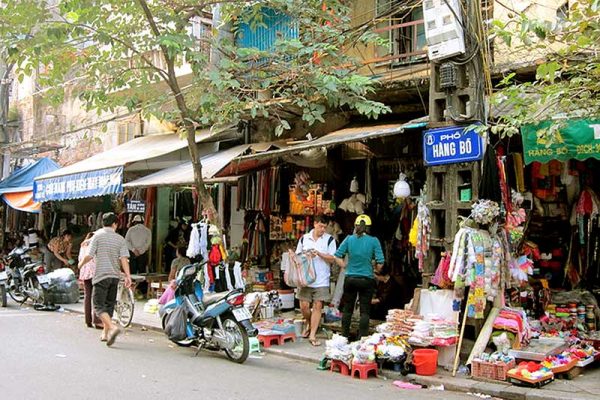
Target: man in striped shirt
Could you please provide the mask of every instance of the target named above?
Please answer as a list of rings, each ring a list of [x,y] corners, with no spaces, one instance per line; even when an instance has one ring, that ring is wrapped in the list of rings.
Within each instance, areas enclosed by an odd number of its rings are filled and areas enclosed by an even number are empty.
[[[110,212],[103,215],[103,228],[97,231],[94,235],[89,246],[89,251],[87,256],[83,258],[79,264],[80,268],[94,258],[96,263],[96,271],[92,280],[93,288],[93,300],[95,312],[102,321],[104,326],[101,340],[106,342],[107,346],[111,346],[115,341],[116,337],[121,333],[120,328],[112,323],[112,317],[116,301],[118,286],[122,268],[125,274],[125,287],[131,287],[131,279],[129,267],[129,252],[126,240],[120,235],[115,232],[117,225],[117,219],[114,213]]]

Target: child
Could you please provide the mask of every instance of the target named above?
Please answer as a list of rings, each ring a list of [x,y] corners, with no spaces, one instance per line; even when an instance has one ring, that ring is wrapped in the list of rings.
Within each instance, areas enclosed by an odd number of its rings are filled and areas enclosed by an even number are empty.
[[[159,300],[159,304],[165,304],[172,300],[174,296],[175,292],[175,279],[180,269],[187,265],[191,264],[190,258],[185,257],[186,247],[178,247],[176,251],[176,257],[171,263],[170,273],[168,278],[171,283],[165,290],[165,291]]]

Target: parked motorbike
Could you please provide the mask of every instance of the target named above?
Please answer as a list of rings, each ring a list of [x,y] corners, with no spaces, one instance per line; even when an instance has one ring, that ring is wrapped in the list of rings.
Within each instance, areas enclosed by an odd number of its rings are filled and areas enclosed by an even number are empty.
[[[7,305],[7,289],[6,284],[8,279],[8,275],[6,271],[5,272],[4,264],[0,262],[0,306],[2,307],[6,307]]]
[[[38,310],[53,311],[57,309],[55,305],[48,302],[48,291],[50,287],[51,279],[45,272],[44,267],[41,262],[36,262],[32,263],[30,258],[27,256],[28,248],[15,248],[5,258],[4,263],[7,275],[6,285],[10,296],[17,303],[22,304],[30,298],[34,304],[34,308]]]
[[[204,264],[192,264],[182,268],[176,278],[175,298],[158,310],[162,320],[163,328],[171,340],[178,345],[187,347],[196,344],[198,348],[197,354],[201,349],[214,350],[218,351],[223,350],[229,359],[237,363],[244,363],[248,356],[250,348],[249,337],[254,337],[258,333],[251,323],[251,314],[244,306],[244,294],[242,290],[238,289],[227,292],[208,294],[203,293],[202,287],[196,276]],[[180,317],[185,325],[184,331],[179,335],[174,335],[172,325],[177,325]]]

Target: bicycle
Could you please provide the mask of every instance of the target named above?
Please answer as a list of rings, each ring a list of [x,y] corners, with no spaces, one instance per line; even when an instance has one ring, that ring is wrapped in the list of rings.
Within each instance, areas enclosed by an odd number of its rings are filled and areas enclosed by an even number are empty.
[[[132,321],[135,306],[135,302],[133,290],[131,288],[127,288],[124,284],[124,277],[121,277],[118,287],[117,291],[117,295],[113,319],[121,326],[125,328],[129,327]]]

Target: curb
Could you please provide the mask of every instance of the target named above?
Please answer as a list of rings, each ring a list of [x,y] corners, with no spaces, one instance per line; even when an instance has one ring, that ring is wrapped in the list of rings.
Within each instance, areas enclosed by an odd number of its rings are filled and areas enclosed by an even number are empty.
[[[449,379],[445,376],[422,376],[414,374],[403,376],[399,373],[394,371],[384,370],[379,375],[388,380],[401,380],[423,385],[428,386],[444,386],[444,390],[453,392],[464,393],[477,393],[507,400],[564,400],[567,398],[570,400],[598,400],[592,395],[579,394],[548,389],[540,389],[521,387],[500,383],[489,383],[461,377],[456,377]],[[272,347],[261,349],[265,353],[299,361],[317,364],[322,360],[313,356],[306,355],[285,351],[287,350]]]
[[[293,360],[306,362],[318,364],[320,362],[320,358],[313,357],[313,356],[287,352],[287,351],[271,347],[267,348],[263,347],[261,350],[266,353],[275,355]]]
[[[466,378],[457,377],[450,379],[443,376],[422,376],[414,374],[403,376],[398,372],[383,370],[380,375],[386,379],[391,380],[403,380],[427,386],[435,386],[444,385],[444,390],[461,393],[477,393],[508,400],[564,400],[567,398],[570,400],[597,400],[596,396],[590,395],[590,396],[548,389],[542,389],[528,388],[499,383],[488,383]],[[270,347],[261,349],[265,353],[298,361],[318,364],[322,359],[309,355],[294,353],[274,347]],[[141,328],[160,333],[164,333],[160,327],[140,323],[132,321],[130,327],[134,327]],[[77,314],[83,314],[83,311],[67,308],[62,305],[63,310]]]
[[[163,329],[160,327],[149,325],[144,324],[132,321],[129,327],[128,328],[134,327],[144,329],[155,332],[162,333],[163,333]],[[79,310],[68,308],[63,305],[61,305],[61,306],[65,312],[66,311],[76,314],[84,314],[84,312]]]

